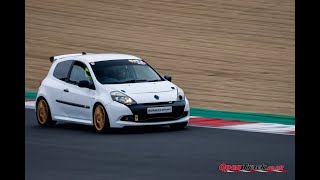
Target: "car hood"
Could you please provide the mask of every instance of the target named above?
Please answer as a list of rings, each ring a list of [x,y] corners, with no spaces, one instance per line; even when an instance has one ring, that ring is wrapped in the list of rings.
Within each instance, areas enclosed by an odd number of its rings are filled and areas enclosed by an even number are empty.
[[[160,81],[158,82],[145,82],[137,83],[117,84],[113,84],[103,85],[107,88],[110,88],[116,91],[119,91],[131,97],[138,103],[146,103],[161,102],[176,101],[177,97],[177,86],[172,83],[168,81]],[[154,97],[156,94],[159,98],[158,100]]]

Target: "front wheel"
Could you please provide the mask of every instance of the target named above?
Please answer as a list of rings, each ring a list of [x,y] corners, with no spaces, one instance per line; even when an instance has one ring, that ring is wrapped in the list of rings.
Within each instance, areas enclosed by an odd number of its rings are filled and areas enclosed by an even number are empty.
[[[188,123],[189,122],[181,122],[183,123],[179,123],[171,124],[170,127],[171,129],[176,130],[180,130],[185,128]]]
[[[104,108],[101,104],[99,104],[95,106],[93,113],[93,120],[95,131],[99,133],[103,133],[107,131],[110,127],[108,117],[106,112]]]

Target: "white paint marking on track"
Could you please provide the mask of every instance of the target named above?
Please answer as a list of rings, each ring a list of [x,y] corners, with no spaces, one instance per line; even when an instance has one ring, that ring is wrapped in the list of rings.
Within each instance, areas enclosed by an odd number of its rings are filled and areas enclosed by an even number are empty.
[[[28,109],[35,109],[35,101],[26,101],[25,104],[25,108]]]
[[[295,125],[287,125],[271,123],[255,123],[251,124],[244,124],[229,126],[224,126],[224,128],[239,130],[244,130],[256,132],[263,132],[280,133],[286,133],[291,131],[295,131]]]
[[[201,118],[203,117],[195,116],[190,116],[190,118]]]
[[[294,134],[290,134],[287,132],[277,132],[269,131],[265,130],[265,131],[260,130],[260,131],[252,129],[235,128],[234,128],[231,126],[217,126],[219,127],[209,126],[193,125],[189,124],[188,126],[198,127],[205,128],[222,129],[229,130],[242,131],[251,132],[266,133],[270,134],[287,135],[296,135]],[[258,124],[260,123],[255,123]],[[238,125],[233,125],[236,126]]]

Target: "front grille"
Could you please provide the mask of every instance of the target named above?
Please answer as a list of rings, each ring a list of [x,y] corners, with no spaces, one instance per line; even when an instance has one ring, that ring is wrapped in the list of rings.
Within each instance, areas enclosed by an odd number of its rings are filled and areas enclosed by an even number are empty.
[[[143,119],[143,117],[141,118],[142,117],[138,115],[138,121],[135,121],[135,119],[134,115],[124,116],[121,118],[121,121],[125,121],[138,122],[157,122],[168,121],[177,120],[187,116],[188,115],[188,111],[184,111],[186,112],[183,112],[182,116],[177,117],[167,116],[159,117],[161,116],[155,116]]]
[[[124,121],[143,122],[155,122],[171,120],[175,120],[179,119],[188,115],[188,111],[184,112],[185,102],[186,101],[180,101],[178,102],[168,103],[146,104],[139,104],[128,106],[132,112],[133,114],[134,115],[126,116],[125,116],[120,119]],[[169,106],[167,105],[172,106],[172,111],[173,112],[169,113],[147,114],[147,108],[154,107],[160,107]],[[138,121],[135,120],[136,116],[138,117]]]

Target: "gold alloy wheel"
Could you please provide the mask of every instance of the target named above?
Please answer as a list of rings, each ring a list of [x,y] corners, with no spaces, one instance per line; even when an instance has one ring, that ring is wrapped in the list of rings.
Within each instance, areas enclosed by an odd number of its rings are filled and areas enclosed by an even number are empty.
[[[102,106],[100,105],[99,105],[95,108],[94,115],[94,122],[95,128],[99,131],[101,131],[103,128],[105,124],[105,112]]]
[[[46,101],[45,103],[45,99],[44,101],[43,99],[39,101],[37,107],[37,117],[40,124],[44,125],[48,120],[48,107]]]

